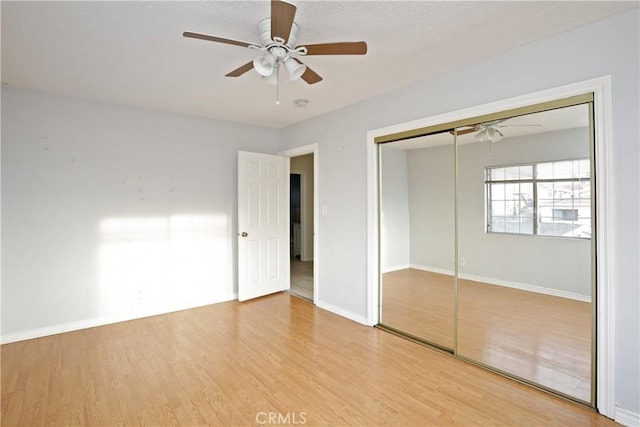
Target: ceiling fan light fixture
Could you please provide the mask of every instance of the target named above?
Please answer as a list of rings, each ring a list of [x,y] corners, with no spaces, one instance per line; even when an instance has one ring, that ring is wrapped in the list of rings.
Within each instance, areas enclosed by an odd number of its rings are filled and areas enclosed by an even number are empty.
[[[487,131],[488,135],[490,141],[494,143],[497,142],[503,138],[504,136],[499,130],[494,127],[490,127]]]
[[[298,79],[303,75],[306,70],[306,66],[299,63],[290,57],[289,57],[284,60],[285,69],[286,67],[291,81],[294,81]]]
[[[474,136],[482,142],[490,142],[495,143],[502,139],[505,136],[498,130],[492,126],[482,126],[481,130]]]
[[[486,129],[483,129],[478,132],[478,133],[474,135],[480,142],[490,142],[490,139],[487,133]]]
[[[277,59],[268,53],[258,57],[253,60],[254,67],[259,74],[265,77],[271,76],[273,73],[276,60]]]
[[[274,67],[273,72],[268,76],[262,76],[261,79],[267,83],[271,85],[277,85],[278,83],[278,64],[276,63]]]

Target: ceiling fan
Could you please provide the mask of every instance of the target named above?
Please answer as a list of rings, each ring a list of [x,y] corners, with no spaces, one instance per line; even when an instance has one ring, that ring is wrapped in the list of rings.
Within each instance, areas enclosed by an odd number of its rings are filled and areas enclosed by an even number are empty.
[[[502,123],[510,118],[504,119],[491,121],[469,126],[467,129],[462,129],[457,131],[457,135],[459,136],[471,133],[478,132],[474,136],[482,142],[496,142],[505,137],[504,134],[498,128],[521,126],[542,126],[539,124],[527,124],[503,125]],[[451,135],[455,133],[450,130]]]
[[[324,80],[321,76],[304,64],[299,58],[312,55],[364,55],[367,51],[367,45],[365,41],[355,42],[344,42],[302,45],[296,45],[298,27],[294,20],[297,9],[295,5],[279,0],[271,0],[271,16],[262,20],[258,24],[258,33],[260,44],[244,42],[210,35],[190,32],[183,32],[184,37],[194,38],[239,46],[248,48],[261,52],[260,56],[228,73],[226,77],[239,77],[254,68],[268,83],[278,84],[278,69],[283,65],[292,81],[300,78],[309,84],[314,84]]]

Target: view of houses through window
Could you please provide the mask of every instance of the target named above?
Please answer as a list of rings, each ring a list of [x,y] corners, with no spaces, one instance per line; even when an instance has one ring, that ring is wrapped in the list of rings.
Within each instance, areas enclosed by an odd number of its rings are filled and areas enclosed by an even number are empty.
[[[508,166],[485,167],[485,182],[487,198],[487,232],[581,238],[591,238],[592,229],[591,222],[591,168],[589,159],[579,159]]]

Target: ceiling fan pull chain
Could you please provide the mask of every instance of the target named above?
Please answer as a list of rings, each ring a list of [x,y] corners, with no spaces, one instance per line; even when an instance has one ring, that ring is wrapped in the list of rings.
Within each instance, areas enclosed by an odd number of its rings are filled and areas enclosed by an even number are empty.
[[[280,104],[279,95],[279,62],[277,62],[275,67],[276,79],[276,105],[278,105]]]

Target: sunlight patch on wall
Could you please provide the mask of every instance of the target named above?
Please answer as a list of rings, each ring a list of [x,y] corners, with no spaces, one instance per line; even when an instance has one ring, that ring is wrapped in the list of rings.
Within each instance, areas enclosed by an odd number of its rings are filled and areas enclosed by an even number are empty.
[[[222,300],[221,296],[229,297],[233,292],[232,275],[232,243],[230,238],[229,221],[225,215],[190,215],[186,214],[166,217],[110,218],[102,220],[100,224],[99,275],[100,294],[99,307],[102,315],[122,314],[143,315],[195,306]]]

